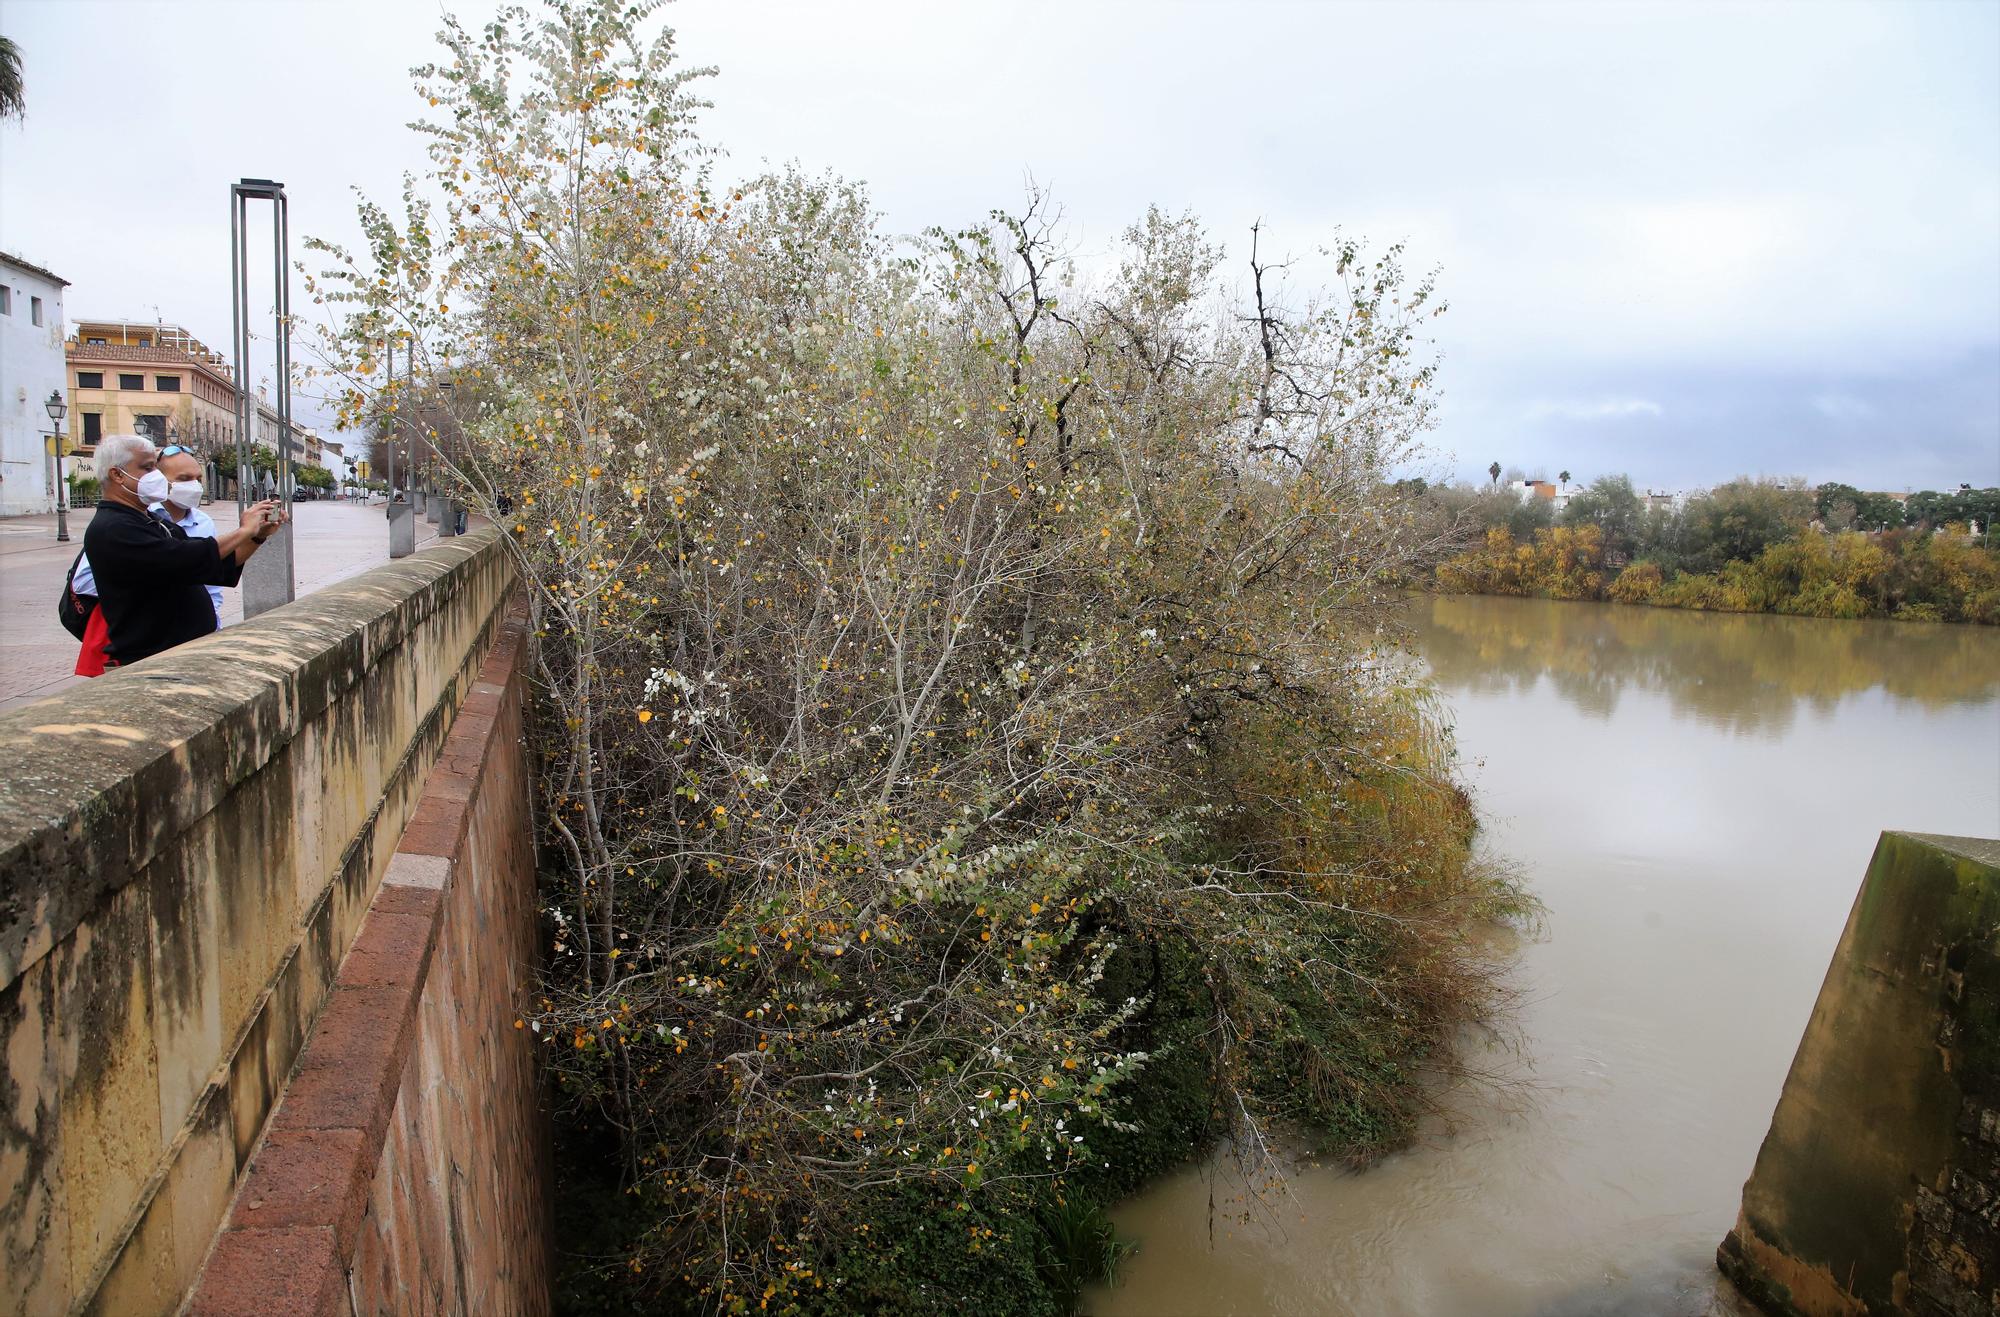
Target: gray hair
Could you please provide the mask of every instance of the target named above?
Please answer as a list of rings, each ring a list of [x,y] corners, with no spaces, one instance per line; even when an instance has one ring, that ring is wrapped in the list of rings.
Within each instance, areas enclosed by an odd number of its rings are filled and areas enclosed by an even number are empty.
[[[155,446],[151,439],[141,435],[118,434],[102,437],[95,448],[95,471],[100,483],[108,482],[110,472],[113,468],[122,467],[154,450]]]

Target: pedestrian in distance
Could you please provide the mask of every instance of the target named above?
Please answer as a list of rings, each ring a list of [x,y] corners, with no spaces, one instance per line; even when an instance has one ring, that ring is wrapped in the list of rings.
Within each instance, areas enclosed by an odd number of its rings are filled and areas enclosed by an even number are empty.
[[[117,434],[100,440],[95,457],[101,488],[99,507],[85,534],[85,546],[108,636],[108,663],[125,666],[217,630],[217,613],[206,586],[236,586],[249,557],[284,523],[284,512],[274,500],[262,500],[246,509],[239,528],[213,538],[191,538],[181,525],[153,513],[151,507],[167,502],[174,483],[159,469],[160,453],[148,438]]]

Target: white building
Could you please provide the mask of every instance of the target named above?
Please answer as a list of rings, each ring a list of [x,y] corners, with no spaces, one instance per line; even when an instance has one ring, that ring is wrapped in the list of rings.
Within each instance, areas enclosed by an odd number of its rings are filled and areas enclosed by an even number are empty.
[[[0,251],[0,517],[50,511],[56,507],[54,467],[46,444],[52,427],[45,403],[52,392],[68,401],[68,381],[64,350],[63,290],[69,283],[51,272]]]
[[[260,385],[256,392],[254,415],[252,419],[251,442],[279,452],[281,428],[278,411],[269,401],[267,388]],[[294,419],[291,426],[291,454],[293,462],[325,465],[324,443],[315,428]]]

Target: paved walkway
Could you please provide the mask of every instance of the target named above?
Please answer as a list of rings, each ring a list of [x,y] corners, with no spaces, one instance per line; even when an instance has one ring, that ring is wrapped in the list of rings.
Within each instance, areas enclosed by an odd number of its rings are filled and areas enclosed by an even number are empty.
[[[85,679],[72,675],[79,645],[57,621],[56,606],[64,576],[81,547],[82,535],[95,509],[79,509],[69,514],[70,544],[57,543],[53,514],[0,519],[0,710],[41,698]],[[302,595],[388,561],[388,526],[382,503],[365,505],[337,502],[307,502],[294,505],[296,591]],[[236,526],[236,504],[218,501],[204,508],[224,533]],[[224,625],[242,620],[240,593],[233,589],[224,591]],[[417,523],[419,548],[435,537],[436,528],[420,517]]]

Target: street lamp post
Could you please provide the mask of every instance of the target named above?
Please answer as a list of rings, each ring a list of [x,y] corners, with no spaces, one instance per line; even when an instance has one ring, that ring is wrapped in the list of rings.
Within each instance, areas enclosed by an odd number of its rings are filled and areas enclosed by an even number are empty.
[[[53,389],[45,403],[45,410],[51,422],[53,447],[57,480],[57,541],[67,543],[70,538],[67,527],[67,483],[63,467],[63,423],[68,409],[60,389]]]
[[[268,200],[273,204],[274,396],[276,416],[276,493],[288,508],[292,498],[294,442],[291,390],[288,199],[281,183],[265,179],[244,179],[231,186],[232,321],[236,423],[239,513],[249,504],[250,446],[259,403],[250,390],[250,273],[248,201]],[[287,522],[270,535],[270,545],[246,564],[241,589],[246,619],[296,598],[294,530]]]

